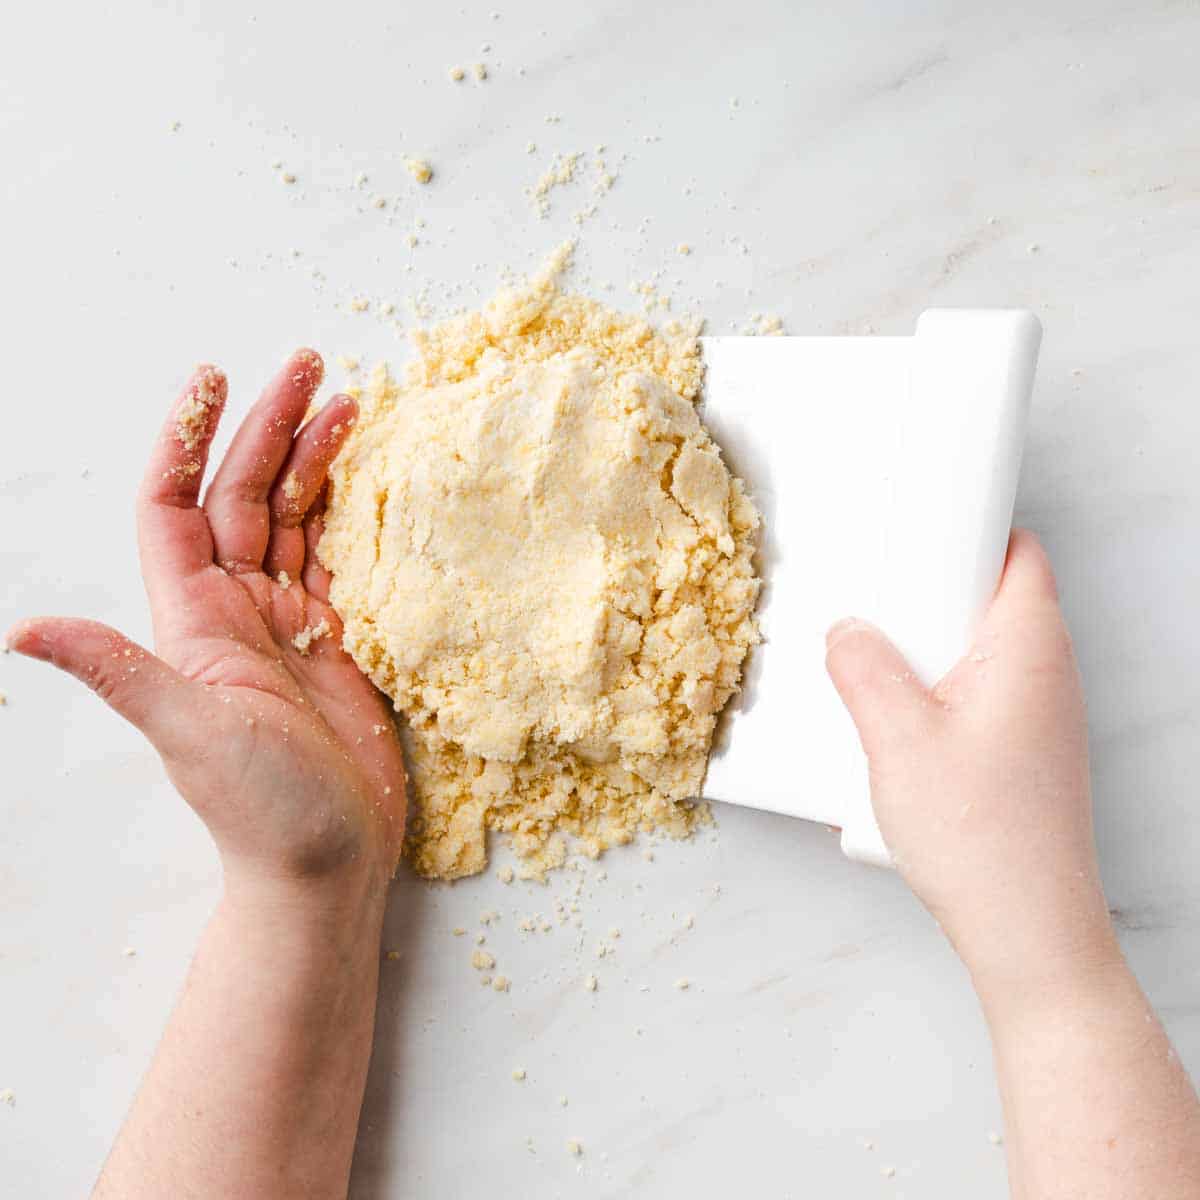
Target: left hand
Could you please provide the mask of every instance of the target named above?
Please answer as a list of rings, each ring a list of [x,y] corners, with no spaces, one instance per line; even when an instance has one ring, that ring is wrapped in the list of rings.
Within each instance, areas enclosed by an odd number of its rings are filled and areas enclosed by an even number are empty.
[[[21,622],[7,635],[10,649],[49,662],[75,675],[145,734],[160,754],[172,781],[211,830],[228,875],[254,880],[307,880],[354,875],[387,881],[400,853],[405,813],[405,769],[389,706],[342,648],[342,625],[328,601],[329,575],[316,559],[325,475],[357,414],[349,396],[336,395],[308,423],[301,424],[324,374],[320,356],[304,349],[291,357],[241,425],[200,506],[198,501],[209,450],[228,392],[224,374],[209,365],[196,370],[155,444],[137,502],[142,571],[152,612],[158,658],[106,626],[91,621],[48,617]]]

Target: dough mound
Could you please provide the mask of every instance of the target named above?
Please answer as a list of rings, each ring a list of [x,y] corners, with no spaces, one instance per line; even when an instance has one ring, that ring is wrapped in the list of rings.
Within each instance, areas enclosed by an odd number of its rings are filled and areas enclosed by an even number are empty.
[[[378,370],[361,400],[362,416],[331,471],[331,495],[319,556],[333,573],[331,600],[345,623],[345,648],[404,715],[415,796],[407,852],[420,874],[447,879],[476,873],[486,866],[486,829],[507,833],[529,877],[564,862],[569,838],[592,856],[647,829],[683,836],[709,817],[707,806],[679,803],[699,795],[716,716],[738,685],[742,661],[757,635],[752,615],[759,585],[751,566],[759,517],[698,419],[694,405],[703,371],[696,329],[673,325],[660,334],[645,321],[559,291],[555,281],[570,252],[569,244],[529,283],[502,292],[484,309],[414,335],[416,354],[402,385]]]

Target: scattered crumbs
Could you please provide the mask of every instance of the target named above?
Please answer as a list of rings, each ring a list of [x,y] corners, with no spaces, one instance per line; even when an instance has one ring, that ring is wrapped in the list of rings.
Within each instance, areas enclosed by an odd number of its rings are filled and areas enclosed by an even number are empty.
[[[1004,1140],[1001,1134],[993,1130],[988,1133],[988,1141],[994,1146],[1002,1146]]]
[[[461,82],[465,77],[465,70],[461,65],[456,65],[449,68],[448,75],[451,81],[456,82]]]
[[[536,143],[531,140],[526,143],[526,153],[531,155],[535,153],[537,149]]]
[[[526,1072],[524,1068],[519,1067],[512,1070],[512,1080],[520,1082],[526,1080]]]
[[[427,160],[409,157],[405,161],[405,166],[410,174],[418,183],[425,184],[429,183],[433,176],[433,167]]]
[[[503,975],[497,975],[492,981],[491,985],[494,991],[502,993],[506,993],[510,991],[511,984],[508,978]]]
[[[545,218],[549,211],[549,195],[554,188],[566,185],[574,179],[577,166],[580,156],[577,151],[562,155],[556,155],[550,166],[531,187],[528,193],[540,218]]]
[[[391,302],[383,302],[380,306],[380,312],[384,315],[391,315],[394,311],[395,305]]]
[[[491,970],[495,965],[496,961],[494,956],[490,953],[480,949],[476,949],[471,956],[471,964],[474,969],[479,970]]]
[[[351,312],[360,313],[368,311],[369,307],[369,300],[364,297],[356,297],[350,301],[349,305]]]
[[[391,949],[386,952],[386,959],[389,961],[398,961],[401,957],[401,953],[399,950]]]
[[[479,919],[481,924],[488,925],[495,921],[499,921],[499,913],[494,910],[484,910],[480,915]]]
[[[406,243],[409,248],[415,248],[418,244],[418,239],[415,233],[410,232],[406,236]]]
[[[558,1098],[558,1104],[562,1107],[568,1106],[568,1097],[565,1095],[560,1095]]]
[[[546,124],[556,124],[560,123],[561,119],[560,115],[556,114],[547,114],[544,119]]]
[[[122,951],[122,955],[125,957],[135,957],[137,953],[136,949],[127,945]]]
[[[690,980],[686,977],[680,977],[674,981],[674,987],[679,990],[687,990],[691,985]]]
[[[754,313],[744,328],[743,333],[750,336],[781,336],[785,333],[782,319],[776,315]]]
[[[584,986],[587,991],[594,992],[598,990],[598,977],[594,974],[589,974],[585,977]]]
[[[385,196],[381,195],[376,195],[372,200],[372,205],[377,209],[384,209],[387,205],[387,200]]]
[[[646,847],[642,854],[643,859],[647,862],[654,862],[654,851]]]
[[[476,62],[472,67],[472,71],[476,80],[483,81],[487,79],[488,73],[486,65],[481,62]]]
[[[566,1148],[569,1154],[576,1156],[581,1156],[583,1152],[583,1146],[581,1141],[576,1138],[569,1138],[566,1143]]]
[[[386,732],[387,726],[382,723],[377,723],[372,725],[372,732],[374,736],[380,736]]]
[[[298,499],[302,492],[302,487],[295,471],[291,470],[285,477],[282,487],[283,495],[290,501],[294,501]]]
[[[284,184],[288,185],[295,184],[297,177],[293,172],[287,171],[280,172],[280,179]]]
[[[507,885],[512,883],[515,875],[512,865],[505,865],[496,872],[497,878],[503,883]]]
[[[0,1089],[0,1102],[10,1107],[14,1107],[16,1098],[14,1090],[11,1088]]]
[[[692,248],[690,244],[681,242],[677,247],[677,253],[683,256],[689,256],[692,252]]]
[[[896,1167],[888,1165],[880,1168],[881,1175],[886,1178],[893,1178],[896,1173]]]
[[[312,644],[320,639],[330,635],[331,629],[327,619],[323,618],[317,624],[302,629],[292,640],[292,644],[302,656],[306,656]]]
[[[276,577],[277,582],[282,589],[286,590],[291,586],[292,580],[286,571],[280,570]]]
[[[477,945],[481,945],[485,944],[486,940],[486,936],[482,932],[477,934],[475,940]]]
[[[465,928],[461,926],[457,926],[452,929],[452,934],[457,937],[464,936],[466,932]]]
[[[614,927],[609,930],[609,937],[614,940],[619,939],[621,936],[620,928]]]
[[[490,987],[493,978],[487,974],[483,974],[480,978],[481,985],[485,988]]]

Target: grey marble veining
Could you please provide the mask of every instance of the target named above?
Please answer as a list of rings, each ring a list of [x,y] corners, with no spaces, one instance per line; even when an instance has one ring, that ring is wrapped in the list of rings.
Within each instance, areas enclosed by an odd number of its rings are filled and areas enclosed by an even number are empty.
[[[25,6],[1,52],[0,108],[7,181],[0,245],[7,404],[0,446],[0,620],[48,610],[92,615],[148,637],[130,525],[132,492],[160,411],[193,361],[221,361],[241,412],[272,361],[299,342],[376,359],[401,353],[389,323],[347,309],[357,294],[398,305],[422,293],[438,312],[485,298],[503,265],[523,270],[564,237],[580,233],[578,284],[619,304],[656,269],[677,310],[693,305],[719,334],[763,311],[782,315],[790,332],[907,332],[926,306],[1019,304],[1038,310],[1047,329],[1017,512],[1050,546],[1088,685],[1099,847],[1122,941],[1188,1064],[1200,1070],[1200,830],[1193,779],[1200,727],[1198,297],[1200,11],[1191,3],[853,3],[823,8],[757,0],[716,9],[678,3],[347,5],[318,18],[281,3],[142,3],[77,10],[67,39],[50,9]],[[1004,1196],[1003,1160],[986,1136],[1000,1121],[986,1037],[967,979],[937,931],[896,877],[845,863],[825,829],[725,808],[716,831],[692,844],[615,854],[584,872],[583,924],[524,935],[517,926],[574,882],[505,887],[490,874],[447,890],[400,878],[390,906],[377,1038],[352,1192],[355,1198],[530,1196]],[[5,993],[0,1078],[17,1103],[0,1109],[0,1173],[13,1196],[79,1194],[94,1174],[148,1058],[218,884],[208,841],[137,737],[66,679],[4,657],[0,717],[0,979]],[[619,181],[580,230],[569,219],[589,198],[590,166],[539,221],[523,192],[554,154],[602,144]],[[502,914],[487,939],[514,987],[505,997],[479,988],[454,925],[476,930],[483,909]],[[429,156],[438,174],[425,190],[402,167],[412,152]],[[488,82],[451,84],[448,67],[488,61]],[[622,930],[612,958],[594,956],[612,926]]]

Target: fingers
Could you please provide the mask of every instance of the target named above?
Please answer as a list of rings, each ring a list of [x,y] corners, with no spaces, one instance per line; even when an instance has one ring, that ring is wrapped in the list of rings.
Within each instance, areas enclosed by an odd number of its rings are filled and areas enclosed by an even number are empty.
[[[929,695],[896,647],[876,628],[865,621],[851,619],[837,623],[827,634],[826,668],[855,725],[866,756],[874,763],[900,743],[906,743],[926,728],[930,719]]]
[[[1030,531],[1016,528],[1011,535],[1004,567],[993,606],[1003,609],[1013,606],[1024,607],[1033,602],[1050,602],[1057,607],[1058,601],[1057,585],[1049,558],[1037,537]]]
[[[323,377],[323,363],[317,352],[305,349],[295,353],[271,382],[238,430],[203,502],[213,540],[216,562],[232,573],[261,570],[269,539],[270,515],[267,500],[275,479],[291,448],[293,438]]]
[[[224,374],[210,364],[197,368],[174,406],[156,442],[139,491],[137,508],[139,545],[143,571],[152,605],[163,599],[179,579],[212,564],[213,548],[207,521],[196,505],[211,443],[227,397],[227,382]]]
[[[196,708],[204,689],[179,675],[164,662],[109,627],[93,621],[48,617],[24,621],[13,627],[6,639],[9,650],[49,663],[81,680],[115,711],[139,729],[165,758],[184,758],[195,748],[198,722]]]
[[[271,532],[265,559],[265,571],[275,578],[283,571],[290,578],[298,578],[305,564],[305,537],[300,527],[304,517],[319,495],[331,463],[343,445],[357,416],[357,404],[348,396],[339,394],[333,397],[317,415],[303,427],[295,439],[270,493]]]
[[[309,595],[328,604],[332,575],[320,561],[317,550],[324,528],[325,497],[321,495],[311,508],[304,521],[303,530],[305,541],[305,553],[303,573],[303,585]]]
[[[1037,538],[1027,530],[1015,530],[1011,537],[1003,573],[994,598],[976,636],[974,651],[989,656],[998,645],[1017,646],[1036,651],[1047,645],[1058,645],[1069,641],[1059,603],[1057,587],[1049,559]]]

